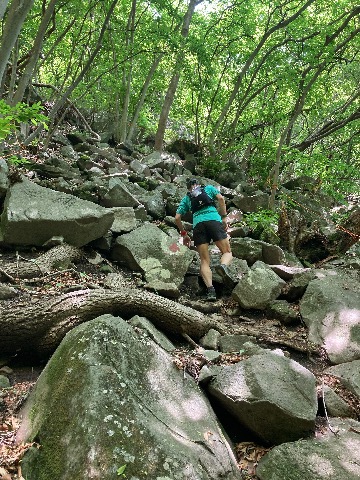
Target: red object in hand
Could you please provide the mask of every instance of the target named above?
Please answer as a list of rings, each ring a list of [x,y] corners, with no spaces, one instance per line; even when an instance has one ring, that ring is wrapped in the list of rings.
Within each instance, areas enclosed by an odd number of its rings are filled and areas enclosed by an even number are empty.
[[[181,236],[183,237],[187,236],[187,232],[184,230],[180,232]]]

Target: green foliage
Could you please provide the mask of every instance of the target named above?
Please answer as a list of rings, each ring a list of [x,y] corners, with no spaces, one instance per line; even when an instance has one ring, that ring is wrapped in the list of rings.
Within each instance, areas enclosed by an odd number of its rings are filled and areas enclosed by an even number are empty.
[[[117,475],[119,476],[123,476],[121,477],[126,478],[126,475],[124,473],[127,466],[127,464],[125,464],[123,465],[117,469]]]
[[[342,200],[351,193],[360,194],[360,162],[358,158],[353,163],[344,158],[340,149],[328,148],[328,146],[318,145],[311,154],[289,149],[286,155],[292,176],[298,176],[307,175],[317,180],[318,187],[333,198],[337,200]]]
[[[20,156],[14,155],[12,155],[6,159],[11,164],[17,166],[19,166],[27,164],[31,164],[32,163],[28,160]]]
[[[251,229],[253,237],[259,239],[266,241],[271,239],[273,243],[277,243],[278,237],[276,231],[278,223],[279,216],[277,212],[271,210],[265,209],[261,209],[256,212],[248,213],[244,214],[244,220],[249,228]]]
[[[95,130],[115,128],[123,105],[127,79],[131,81],[131,96],[128,111],[129,125],[147,79],[148,88],[137,125],[140,139],[156,132],[161,109],[177,58],[181,58],[176,96],[170,110],[165,137],[166,141],[183,136],[210,150],[213,157],[203,161],[202,170],[205,175],[215,178],[225,168],[219,159],[226,152],[244,160],[245,175],[264,185],[275,162],[279,139],[294,115],[294,121],[285,140],[280,170],[285,172],[284,178],[306,174],[319,179],[322,188],[336,199],[359,190],[359,138],[355,121],[359,98],[356,94],[360,75],[356,37],[354,33],[358,2],[354,0],[319,1],[300,11],[303,4],[293,0],[265,3],[260,0],[232,2],[220,0],[198,2],[185,41],[181,34],[183,16],[189,4],[188,0],[137,0],[135,22],[130,36],[128,25],[131,3],[124,1],[118,2],[102,42],[102,47],[85,76],[70,96]],[[97,43],[100,29],[110,2],[62,2],[56,10],[56,32],[48,33],[33,77],[56,88],[38,87],[42,97],[52,103],[73,84]],[[36,1],[18,39],[18,58],[25,57],[32,45],[42,16],[42,2]],[[0,106],[0,141],[17,127],[23,112],[17,112],[18,120],[9,117],[3,102]],[[152,75],[148,76],[155,58],[162,58]],[[309,139],[311,143],[303,148],[297,147]],[[28,122],[41,121],[35,115]],[[20,65],[18,75],[24,71]],[[341,125],[337,131],[331,127]]]
[[[201,159],[199,163],[199,168],[200,172],[204,176],[209,178],[216,179],[219,174],[227,169],[227,164],[218,158],[212,157],[206,157]]]
[[[35,126],[41,123],[46,130],[47,127],[47,117],[41,113],[42,107],[40,102],[34,104],[30,106],[24,103],[18,103],[17,105],[13,106],[8,105],[4,100],[0,100],[0,140],[6,139],[12,132],[16,131],[20,124],[21,123],[30,123]]]

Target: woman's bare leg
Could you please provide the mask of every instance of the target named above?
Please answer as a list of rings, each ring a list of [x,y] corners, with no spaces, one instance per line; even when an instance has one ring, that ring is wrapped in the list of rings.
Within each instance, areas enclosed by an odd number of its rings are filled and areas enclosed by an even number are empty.
[[[212,286],[212,272],[210,267],[210,263],[209,244],[205,243],[207,244],[202,244],[197,246],[197,250],[199,254],[200,258],[200,274],[207,288],[208,287]]]

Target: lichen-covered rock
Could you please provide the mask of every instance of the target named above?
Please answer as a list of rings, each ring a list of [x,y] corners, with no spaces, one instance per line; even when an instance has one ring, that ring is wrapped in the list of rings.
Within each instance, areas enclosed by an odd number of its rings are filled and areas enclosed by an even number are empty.
[[[329,270],[325,272],[318,272],[318,278],[310,282],[300,303],[300,314],[309,331],[308,335],[309,341],[324,348],[331,362],[335,364],[340,364],[354,360],[360,359],[360,285],[358,276],[356,272],[335,270]]]
[[[168,353],[155,344],[147,335],[135,330],[121,318],[105,315],[72,330],[64,339],[42,373],[26,404],[23,423],[18,435],[18,440],[36,441],[42,446],[38,449],[34,448],[29,451],[22,462],[22,472],[26,480],[112,480],[117,477],[117,469],[126,465],[126,479],[135,480],[170,478],[174,480],[212,480],[224,478],[234,480],[241,478],[235,459],[226,439],[223,435],[208,401],[194,381],[188,377],[184,379],[182,371],[177,369]]]
[[[183,281],[184,277],[195,253],[179,243],[177,240],[166,234],[159,228],[152,224],[146,224],[128,233],[117,238],[112,251],[112,258],[117,261],[124,263],[130,269],[143,272],[144,278],[147,283],[147,288],[165,292],[166,291],[165,284],[169,285],[171,292],[175,286],[179,286]],[[176,296],[172,292],[171,297]]]
[[[242,277],[232,293],[233,298],[237,301],[242,308],[247,309],[258,309],[263,310],[274,300],[279,296],[281,289],[285,284],[284,280],[277,276],[268,265],[260,261],[257,261],[248,272]]]
[[[352,420],[344,420],[331,418],[330,423],[336,434],[328,430],[315,438],[289,443],[285,443],[274,448],[261,459],[256,470],[257,477],[262,480],[358,480],[360,476],[360,437],[358,433],[360,426],[359,422]]]

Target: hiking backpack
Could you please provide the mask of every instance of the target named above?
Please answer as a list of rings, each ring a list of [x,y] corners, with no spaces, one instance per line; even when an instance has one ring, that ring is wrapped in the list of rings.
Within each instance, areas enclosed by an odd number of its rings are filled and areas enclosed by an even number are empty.
[[[215,206],[215,203],[213,199],[206,193],[205,188],[204,186],[199,186],[195,188],[195,189],[188,193],[191,203],[191,211],[194,213],[205,207],[210,206],[210,205]]]

